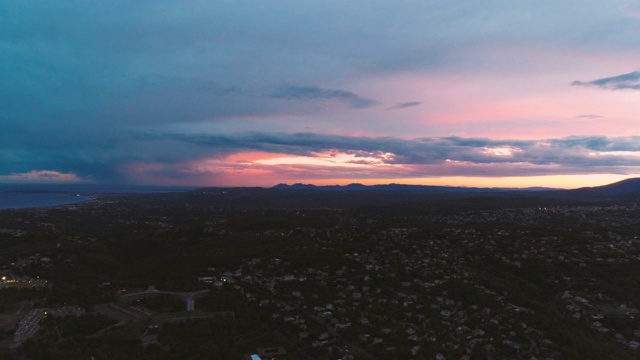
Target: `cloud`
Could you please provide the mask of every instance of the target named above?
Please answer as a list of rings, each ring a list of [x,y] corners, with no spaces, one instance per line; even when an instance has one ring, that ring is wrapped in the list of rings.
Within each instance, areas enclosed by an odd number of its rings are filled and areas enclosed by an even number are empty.
[[[76,174],[72,173],[66,173],[50,170],[33,170],[23,173],[14,173],[7,175],[0,175],[0,182],[20,182],[43,183],[79,183],[85,181]]]
[[[605,117],[600,115],[594,114],[584,114],[582,115],[578,115],[577,118],[583,118],[592,119],[603,118]]]
[[[622,13],[626,15],[631,17],[640,18],[640,2],[636,0],[631,0],[633,1],[627,1],[621,8]]]
[[[323,178],[357,176],[368,178],[395,177],[457,174],[461,176],[525,176],[559,174],[612,173],[640,173],[640,137],[574,136],[570,137],[532,140],[496,139],[473,137],[428,137],[408,139],[395,137],[373,137],[310,133],[256,132],[230,134],[137,132],[126,141],[118,142],[118,151],[98,147],[80,152],[59,151],[52,159],[40,158],[41,168],[54,168],[59,170],[18,171],[0,177],[0,181],[80,182],[89,179],[94,181],[187,184],[191,182],[203,184],[205,179],[230,173],[251,174],[255,181],[267,181],[258,177],[267,172],[274,180],[281,171],[283,175],[299,172],[309,179],[324,173]],[[251,156],[241,163],[233,159],[252,152],[265,155]],[[208,162],[209,166],[201,166],[201,162]],[[14,162],[14,167],[25,165]]]
[[[555,139],[527,140],[496,140],[484,138],[442,137],[409,139],[386,137],[361,137],[306,133],[264,133],[253,132],[231,135],[195,134],[167,134],[145,135],[150,142],[154,137],[159,141],[171,141],[199,147],[203,158],[214,156],[223,157],[229,154],[251,151],[289,155],[303,157],[320,157],[330,153],[354,155],[353,162],[367,161],[390,165],[446,165],[455,162],[469,164],[502,164],[506,166],[514,166],[520,164],[534,166],[557,167],[554,171],[564,172],[561,167],[565,167],[574,171],[579,166],[588,171],[596,167],[612,168],[629,166],[640,167],[640,137],[606,137],[602,136],[570,137]]]
[[[410,102],[397,103],[397,104],[386,109],[387,110],[395,110],[402,109],[410,107],[418,106],[422,104],[422,102],[414,101]]]
[[[504,169],[515,169],[518,162],[536,171],[551,164],[585,164],[587,171],[607,157],[612,168],[636,158],[605,149],[623,146],[621,137],[587,141],[549,139],[536,142],[497,142],[472,136],[480,133],[495,136],[552,137],[572,133],[575,129],[556,120],[581,113],[594,99],[556,97],[557,78],[567,84],[602,67],[623,66],[632,70],[640,48],[636,19],[621,15],[620,7],[604,2],[589,2],[577,7],[571,2],[545,0],[541,3],[463,0],[454,6],[445,1],[420,1],[396,3],[381,1],[320,2],[289,0],[273,2],[140,0],[133,2],[58,2],[36,0],[5,2],[2,13],[0,84],[0,133],[0,162],[4,174],[27,174],[33,169],[54,169],[62,174],[113,182],[128,181],[128,164],[156,164],[159,172],[166,166],[175,168],[175,179],[188,179],[195,175],[190,161],[217,159],[247,150],[315,157],[326,151],[359,155],[352,163],[424,168],[453,165],[470,171],[493,164],[505,164]],[[595,121],[575,130],[581,133],[626,134],[635,113],[630,101],[624,107],[598,100],[598,111],[620,120],[614,126]],[[590,81],[577,81],[575,85],[634,89],[640,81],[631,74]],[[382,109],[399,110],[423,104],[407,100],[430,99],[429,104],[414,111],[365,111],[377,105]],[[320,133],[394,134],[398,138],[325,135]],[[465,134],[466,138],[420,137]],[[590,156],[588,146],[604,147]],[[157,131],[157,135],[139,135],[143,131]],[[637,8],[630,5],[626,9],[633,14]],[[304,129],[309,133],[286,134]],[[248,129],[262,132],[239,133]]]
[[[571,85],[578,86],[589,86],[596,87],[604,89],[619,90],[625,89],[640,90],[640,70],[632,72],[615,76],[597,79],[585,82],[581,81],[574,81]]]
[[[305,100],[328,101],[336,101],[344,103],[348,105],[352,108],[363,108],[370,107],[378,103],[376,101],[364,98],[354,93],[348,91],[335,89],[327,89],[311,86],[293,86],[289,85],[282,87],[269,95],[273,98],[292,100]]]

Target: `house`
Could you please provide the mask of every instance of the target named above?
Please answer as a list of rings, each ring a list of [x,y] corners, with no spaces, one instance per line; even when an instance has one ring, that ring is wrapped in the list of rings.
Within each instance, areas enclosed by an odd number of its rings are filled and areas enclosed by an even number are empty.
[[[281,346],[276,347],[261,348],[255,349],[262,360],[275,360],[284,357],[287,353],[285,349]]]
[[[215,277],[211,276],[200,276],[199,278],[198,276],[198,281],[202,283],[206,283],[210,284],[214,282],[215,279],[216,281]]]

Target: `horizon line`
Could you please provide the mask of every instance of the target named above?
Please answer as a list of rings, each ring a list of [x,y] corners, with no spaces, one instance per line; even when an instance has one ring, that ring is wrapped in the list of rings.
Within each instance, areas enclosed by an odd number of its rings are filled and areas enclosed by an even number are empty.
[[[640,179],[639,177],[632,176],[623,179],[611,182],[603,182],[596,185],[588,186],[566,187],[537,185],[523,186],[485,186],[463,185],[450,185],[429,183],[425,184],[394,182],[365,183],[359,182],[329,183],[315,182],[282,182],[272,185],[250,185],[246,184],[234,186],[232,185],[206,185],[194,184],[190,185],[180,184],[146,184],[122,183],[80,182],[0,182],[0,186],[4,187],[13,186],[36,186],[40,187],[47,186],[92,186],[122,188],[126,187],[165,188],[195,189],[208,188],[224,188],[228,189],[239,188],[258,188],[269,189],[281,186],[305,186],[322,188],[325,187],[339,187],[360,186],[365,187],[388,186],[425,187],[431,187],[469,189],[496,189],[519,190],[535,189],[558,190],[566,190],[598,187],[610,185],[634,179]]]

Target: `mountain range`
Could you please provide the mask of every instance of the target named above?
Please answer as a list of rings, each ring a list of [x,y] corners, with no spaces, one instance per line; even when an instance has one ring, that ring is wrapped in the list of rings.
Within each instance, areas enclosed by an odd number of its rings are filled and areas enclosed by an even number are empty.
[[[552,191],[557,189],[541,187],[517,188],[491,188],[469,187],[441,186],[396,184],[394,183],[389,184],[367,185],[356,183],[345,185],[328,185],[320,186],[309,184],[296,183],[291,185],[285,184],[279,184],[273,187],[273,189],[286,190],[311,190],[334,191],[400,191],[423,192],[472,192],[476,193],[487,192],[529,191]]]

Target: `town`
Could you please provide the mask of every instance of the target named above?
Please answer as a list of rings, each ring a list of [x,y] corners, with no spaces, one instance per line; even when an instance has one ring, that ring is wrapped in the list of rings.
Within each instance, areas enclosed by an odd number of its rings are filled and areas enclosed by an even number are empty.
[[[321,195],[306,193],[291,195],[255,193],[239,190],[181,194],[102,195],[87,203],[59,207],[3,211],[0,222],[2,295],[2,356],[11,359],[43,359],[53,352],[67,358],[333,359],[538,359],[637,358],[640,345],[640,284],[635,276],[640,269],[640,210],[632,200],[570,200],[528,195],[486,198],[481,196],[412,198],[409,194],[390,201],[386,195],[354,194]],[[320,207],[314,197],[338,197],[337,205],[350,195],[353,206]]]

